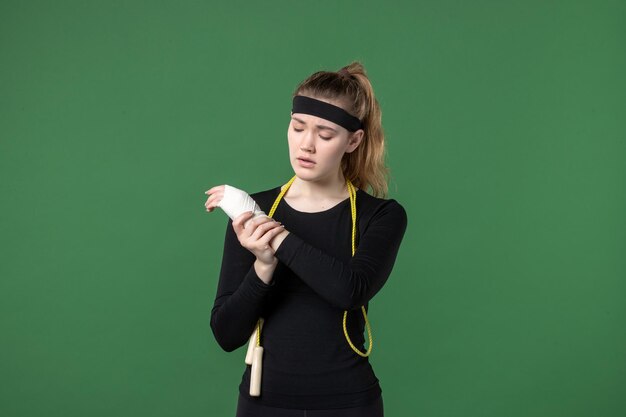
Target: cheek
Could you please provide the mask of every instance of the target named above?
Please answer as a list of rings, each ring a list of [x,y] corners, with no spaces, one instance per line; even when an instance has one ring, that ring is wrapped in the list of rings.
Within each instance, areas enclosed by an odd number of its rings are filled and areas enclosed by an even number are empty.
[[[289,153],[292,155],[296,147],[296,139],[289,131],[288,135],[287,140],[288,138],[288,143]]]
[[[332,166],[336,164],[341,158],[341,156],[335,147],[323,146],[318,145],[315,152],[317,161],[320,166]]]
[[[324,147],[323,151],[325,155],[327,155],[331,159],[337,160],[342,158],[345,152],[345,148],[340,141],[334,141],[329,143]]]

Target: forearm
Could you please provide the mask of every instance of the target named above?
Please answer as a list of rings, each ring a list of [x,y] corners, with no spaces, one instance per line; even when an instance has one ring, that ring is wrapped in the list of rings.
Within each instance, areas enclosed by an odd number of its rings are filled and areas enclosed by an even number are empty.
[[[364,227],[365,231],[359,240],[355,254],[352,258],[338,258],[319,248],[312,245],[293,233],[284,236],[275,254],[279,261],[286,265],[304,282],[319,295],[330,303],[342,309],[349,310],[365,304],[383,287],[391,272],[407,225],[406,214],[403,208],[397,204],[386,204]]]
[[[231,351],[245,344],[262,312],[263,303],[271,285],[274,272],[279,261],[274,257],[274,262],[270,264],[263,263],[257,259],[237,290],[231,294],[225,294],[216,299],[211,315],[211,327],[218,343],[224,350]]]
[[[256,273],[253,266],[237,290],[230,294],[223,294],[216,298],[211,314],[211,328],[219,345],[226,351],[232,351],[245,344],[249,338],[257,321],[261,317],[266,296],[269,291],[270,285],[265,284]]]
[[[340,309],[351,310],[367,303],[383,285],[388,275],[387,271],[379,270],[372,268],[368,270],[366,266],[359,262],[345,261],[334,257],[317,248],[310,245],[295,235],[290,235],[277,254],[281,262],[288,266],[297,276],[323,298]]]
[[[226,351],[231,351],[246,343],[258,319],[262,315],[267,295],[271,290],[272,284],[266,284],[258,274],[254,266],[255,258],[252,254],[240,245],[232,227],[232,221],[229,221],[226,228],[224,250],[214,305],[211,311],[210,324],[217,343]]]

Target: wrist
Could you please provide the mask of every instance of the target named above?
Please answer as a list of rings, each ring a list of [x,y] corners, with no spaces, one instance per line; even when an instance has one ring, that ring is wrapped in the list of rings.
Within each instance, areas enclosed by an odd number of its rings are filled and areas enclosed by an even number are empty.
[[[257,275],[265,284],[269,284],[272,279],[273,274],[278,262],[276,258],[269,264],[260,260],[257,258],[254,263],[254,268]]]
[[[289,234],[288,230],[283,230],[282,232],[277,235],[270,241],[270,245],[274,251],[275,252],[276,252],[284,240]]]

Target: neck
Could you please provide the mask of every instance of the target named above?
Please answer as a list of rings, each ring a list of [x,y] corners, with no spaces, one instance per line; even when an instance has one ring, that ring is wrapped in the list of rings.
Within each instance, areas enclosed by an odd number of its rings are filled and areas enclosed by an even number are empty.
[[[292,196],[300,196],[306,198],[339,198],[344,197],[347,193],[346,181],[341,171],[339,171],[337,175],[329,178],[313,181],[306,181],[297,177],[291,185],[289,192]]]

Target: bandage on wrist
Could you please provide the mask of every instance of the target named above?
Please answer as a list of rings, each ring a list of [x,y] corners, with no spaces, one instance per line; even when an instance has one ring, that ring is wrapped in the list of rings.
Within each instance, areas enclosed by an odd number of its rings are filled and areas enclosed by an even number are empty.
[[[266,215],[260,208],[256,202],[244,191],[225,184],[223,197],[218,205],[229,217],[232,221],[233,220],[245,212],[249,211],[253,212],[253,215],[246,223],[254,218]]]

